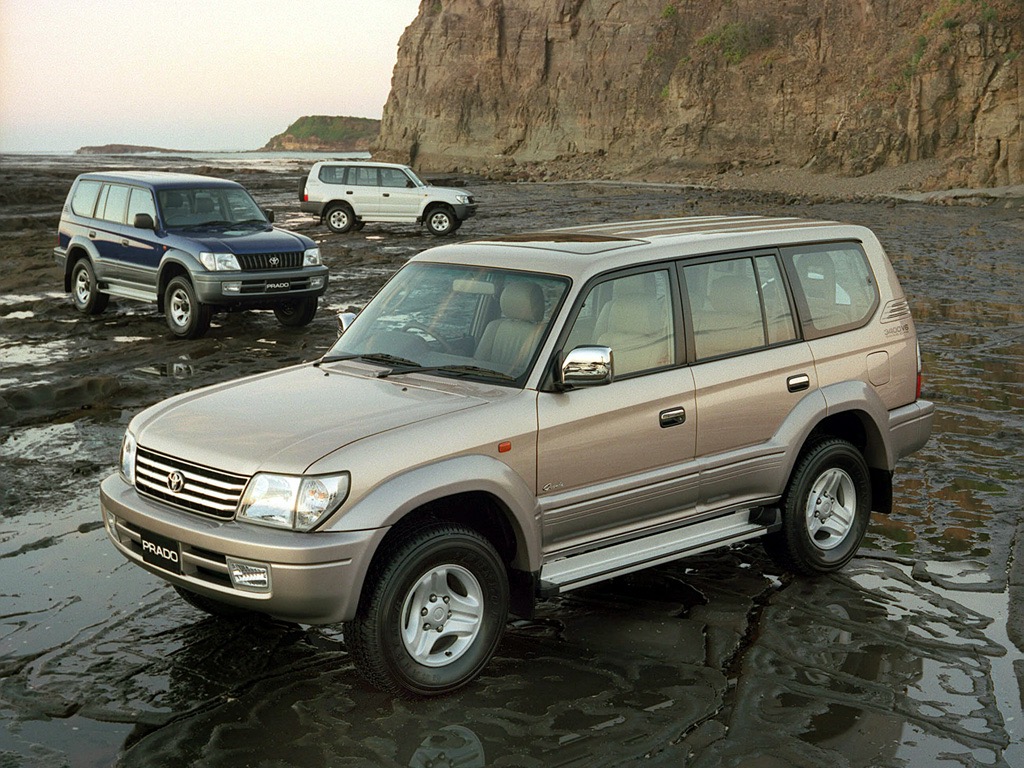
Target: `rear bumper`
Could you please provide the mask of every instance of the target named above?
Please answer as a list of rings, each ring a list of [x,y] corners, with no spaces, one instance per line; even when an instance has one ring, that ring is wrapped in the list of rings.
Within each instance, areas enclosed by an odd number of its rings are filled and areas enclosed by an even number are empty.
[[[303,201],[300,204],[300,210],[306,213],[310,213],[318,217],[322,216],[325,204],[321,202]]]
[[[893,466],[889,468],[894,470],[896,461],[917,451],[927,443],[931,433],[935,407],[933,402],[919,400],[909,405],[889,411],[889,432]]]

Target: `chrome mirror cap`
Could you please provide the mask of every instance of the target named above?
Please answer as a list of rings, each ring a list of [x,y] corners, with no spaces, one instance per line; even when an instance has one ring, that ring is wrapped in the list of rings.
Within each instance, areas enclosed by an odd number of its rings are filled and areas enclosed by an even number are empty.
[[[613,357],[611,348],[604,346],[582,346],[574,349],[566,355],[561,366],[559,385],[565,389],[598,386],[610,384],[613,379]]]

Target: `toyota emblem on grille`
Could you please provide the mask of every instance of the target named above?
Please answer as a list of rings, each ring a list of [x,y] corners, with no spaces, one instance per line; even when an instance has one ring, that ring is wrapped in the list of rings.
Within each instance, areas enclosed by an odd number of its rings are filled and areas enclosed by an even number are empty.
[[[185,483],[182,473],[178,471],[172,471],[167,475],[166,482],[167,486],[171,492],[177,494],[183,490]]]
[[[271,256],[269,259],[270,266],[275,267],[279,266],[281,261],[278,256]]]

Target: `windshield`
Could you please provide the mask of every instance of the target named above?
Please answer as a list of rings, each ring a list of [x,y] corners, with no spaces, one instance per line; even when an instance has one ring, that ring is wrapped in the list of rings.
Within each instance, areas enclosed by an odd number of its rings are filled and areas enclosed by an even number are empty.
[[[214,187],[210,188],[187,188],[162,190],[157,193],[158,204],[165,228],[179,228],[215,225],[252,224],[265,225],[269,223],[260,208],[245,189],[238,187]]]
[[[570,284],[567,278],[493,268],[414,263],[406,266],[378,293],[324,358],[324,362],[340,359],[360,358],[383,367],[379,377],[426,370],[436,374],[518,385],[523,385],[552,319]]]

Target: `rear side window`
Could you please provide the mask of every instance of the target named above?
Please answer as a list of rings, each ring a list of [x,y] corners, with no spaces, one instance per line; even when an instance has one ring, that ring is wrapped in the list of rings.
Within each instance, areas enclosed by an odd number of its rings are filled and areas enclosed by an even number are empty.
[[[865,324],[876,308],[879,300],[876,285],[865,255],[858,244],[842,243],[795,247],[783,250],[784,263],[794,286],[805,338],[812,339],[856,328]]]
[[[97,218],[116,223],[124,223],[130,187],[119,185],[108,185],[107,192],[96,212]]]
[[[90,180],[83,180],[78,183],[71,201],[71,208],[76,215],[92,217],[93,213],[102,182]]]
[[[323,165],[319,171],[319,178],[322,182],[330,184],[344,184],[346,172],[349,169],[345,166]]]
[[[764,256],[737,258],[687,266],[683,270],[687,297],[692,317],[695,353],[697,360],[713,358],[790,341],[797,337],[791,308],[778,263],[773,255]]]
[[[352,167],[348,175],[348,182],[350,185],[363,186],[378,186],[377,169],[372,167]]]

